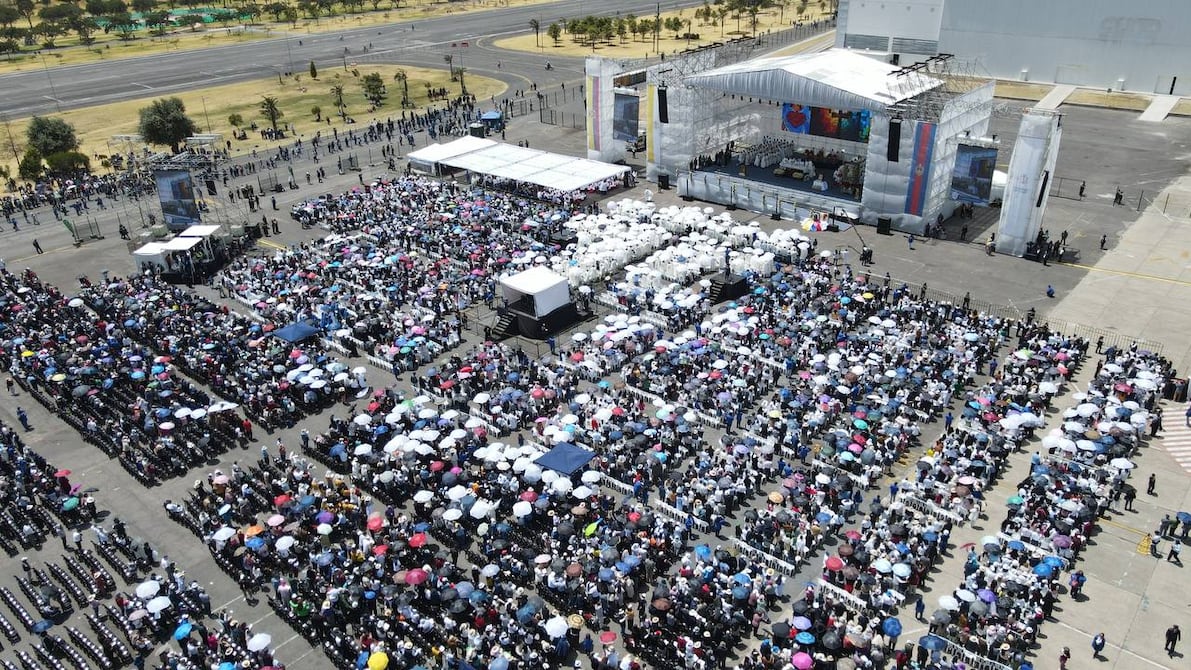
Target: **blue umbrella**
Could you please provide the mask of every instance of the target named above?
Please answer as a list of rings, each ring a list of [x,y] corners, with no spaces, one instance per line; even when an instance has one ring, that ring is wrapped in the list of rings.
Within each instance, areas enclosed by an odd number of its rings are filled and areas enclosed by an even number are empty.
[[[743,586],[738,586],[732,589],[732,594],[735,600],[743,600],[749,597],[749,589]]]
[[[1054,567],[1044,562],[1034,565],[1033,574],[1046,578],[1052,577],[1054,571]]]
[[[709,558],[712,554],[711,548],[706,544],[700,544],[695,547],[694,551],[697,557],[704,560]]]
[[[795,641],[800,644],[805,645],[809,645],[815,643],[815,636],[811,633],[807,631],[801,631],[795,637]]]
[[[1181,511],[1177,513],[1176,518],[1180,523],[1187,524],[1191,524],[1191,513],[1185,511]]]
[[[615,576],[613,571],[608,568],[603,568],[599,570],[597,577],[602,581],[607,582],[611,582]]]
[[[902,632],[903,628],[901,622],[896,617],[887,617],[882,623],[882,630],[887,636],[894,637],[899,636]]]
[[[224,661],[218,666],[218,670],[236,670],[237,666],[234,662],[228,661]],[[367,652],[362,652],[364,656],[368,656],[370,654]]]
[[[258,536],[249,538],[245,542],[245,546],[253,550],[257,550],[265,546],[266,543],[264,539]]]
[[[474,605],[480,605],[488,601],[489,596],[486,592],[477,590],[472,592],[468,597],[468,600]]]
[[[186,621],[178,626],[174,632],[173,636],[175,640],[181,640],[188,637],[193,628],[192,622]]]
[[[922,536],[925,541],[929,542],[933,542],[937,541],[938,537],[938,533],[931,531],[927,531]]]
[[[930,651],[940,651],[948,646],[946,640],[936,635],[926,635],[919,639],[918,645]]]
[[[31,629],[33,633],[42,633],[47,631],[52,627],[53,623],[50,621],[44,619],[34,623]]]
[[[831,520],[832,517],[833,516],[825,512],[821,512],[815,516],[815,521],[818,523],[825,523]]]
[[[733,578],[736,582],[743,585],[747,585],[752,583],[752,578],[747,573],[741,572],[734,575]]]
[[[1062,568],[1066,564],[1066,560],[1058,556],[1052,555],[1044,558],[1043,563],[1051,566],[1055,568]]]
[[[1007,543],[1007,547],[1011,550],[1020,551],[1025,550],[1025,544],[1019,540],[1011,540]]]

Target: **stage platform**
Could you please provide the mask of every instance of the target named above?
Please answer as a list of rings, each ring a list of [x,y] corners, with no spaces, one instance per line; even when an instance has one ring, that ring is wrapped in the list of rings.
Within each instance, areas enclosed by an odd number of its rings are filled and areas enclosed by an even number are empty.
[[[675,181],[679,195],[702,201],[743,209],[792,221],[803,221],[817,212],[835,212],[841,209],[853,217],[859,217],[860,202],[841,191],[829,189],[826,193],[812,190],[793,179],[773,176],[773,169],[749,168],[746,174],[756,175],[757,179],[743,177],[727,168],[720,168],[725,171],[702,170],[680,173]]]
[[[778,176],[774,174],[777,165],[765,168],[746,166],[744,175],[740,175],[740,166],[737,161],[733,161],[727,166],[710,165],[696,170],[696,175],[700,172],[707,172],[715,174],[728,175],[789,190],[798,191],[806,194],[853,202],[858,205],[860,200],[847,191],[832,184],[830,179],[826,179],[831,171],[823,169],[816,169],[819,176],[825,177],[829,188],[825,191],[816,191],[811,188],[813,182],[798,180],[790,177]]]

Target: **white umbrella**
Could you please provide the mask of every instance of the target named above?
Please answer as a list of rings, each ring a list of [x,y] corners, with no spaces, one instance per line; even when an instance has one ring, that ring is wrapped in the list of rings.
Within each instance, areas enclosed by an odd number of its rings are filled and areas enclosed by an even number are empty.
[[[413,500],[418,503],[425,503],[429,502],[433,499],[434,495],[432,491],[426,490],[420,490],[413,496]]]
[[[944,596],[939,599],[939,606],[945,610],[954,611],[958,611],[960,608],[959,602],[955,597],[948,595],[949,596]]]
[[[965,602],[975,602],[976,598],[976,594],[966,589],[959,589],[955,594],[958,599]]]
[[[586,486],[580,486],[573,489],[571,493],[574,498],[581,500],[591,497],[594,492],[592,489]]]
[[[286,551],[294,545],[296,541],[294,537],[290,536],[283,536],[276,541],[275,546],[278,551]]]
[[[257,633],[250,638],[247,642],[247,649],[252,652],[257,652],[266,649],[271,642],[271,636],[266,633]]]
[[[456,485],[447,490],[447,496],[450,501],[458,501],[470,494],[470,490],[462,485]]]
[[[448,521],[456,521],[462,517],[462,510],[457,508],[448,509],[443,515],[443,518]]]
[[[142,600],[151,598],[157,595],[160,590],[161,586],[160,582],[154,580],[150,580],[138,585],[135,590],[136,596]]]
[[[586,484],[595,484],[601,481],[602,477],[600,472],[593,470],[586,470],[581,476],[581,481]]]
[[[1110,461],[1110,465],[1115,468],[1122,470],[1129,470],[1136,467],[1134,463],[1125,458],[1115,458]]]
[[[569,625],[566,619],[561,616],[556,616],[545,622],[544,629],[550,638],[556,638],[561,637],[566,634],[569,629]]]
[[[512,510],[514,515],[519,518],[527,516],[531,514],[533,510],[532,504],[527,501],[519,501],[513,505]]]
[[[367,414],[361,414],[356,416],[353,420],[354,423],[361,426],[365,426],[370,424],[372,420],[371,416]]]
[[[481,570],[481,574],[487,577],[493,577],[499,574],[500,570],[499,566],[490,563],[484,566]]]
[[[570,479],[563,477],[559,477],[550,484],[553,491],[560,493],[566,493],[572,490],[573,484]]]
[[[480,405],[485,405],[491,398],[490,394],[486,393],[479,393],[473,398],[473,402]]]
[[[355,447],[353,451],[354,455],[359,456],[371,454],[373,450],[372,444],[360,444]]]
[[[320,535],[327,536],[331,534],[332,530],[332,526],[323,522],[316,527],[316,532]]]
[[[217,541],[221,542],[226,541],[235,535],[237,532],[235,528],[225,526],[215,531],[212,537]]]
[[[156,614],[170,607],[173,604],[168,596],[158,596],[149,601],[146,605],[146,609],[151,613]]]

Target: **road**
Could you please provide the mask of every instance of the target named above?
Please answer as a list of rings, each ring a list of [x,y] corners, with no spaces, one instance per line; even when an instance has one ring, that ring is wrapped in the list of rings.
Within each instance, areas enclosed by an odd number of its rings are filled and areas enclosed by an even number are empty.
[[[283,72],[304,72],[311,60],[322,70],[355,62],[388,62],[445,68],[443,56],[452,51],[451,44],[467,41],[474,47],[483,39],[529,31],[529,21],[536,18],[542,23],[542,39],[546,41],[545,27],[557,19],[590,14],[597,5],[589,0],[564,0],[546,5],[530,5],[319,34],[290,33],[280,37],[241,44],[9,74],[0,76],[0,115],[13,118],[256,79],[275,76]],[[503,52],[500,70],[490,52],[470,48],[454,50],[468,71],[500,79],[511,85],[525,84],[531,75],[539,85],[577,78],[581,72],[581,59],[550,57],[556,67],[551,73],[544,70],[546,56],[517,52]],[[648,12],[656,3],[641,4],[640,0],[602,0],[597,6],[601,14]],[[700,4],[697,0],[663,0],[660,4],[662,11]]]

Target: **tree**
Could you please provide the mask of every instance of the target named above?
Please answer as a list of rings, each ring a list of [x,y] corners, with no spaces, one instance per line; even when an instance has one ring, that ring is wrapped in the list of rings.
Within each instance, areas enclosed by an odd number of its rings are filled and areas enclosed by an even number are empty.
[[[344,113],[344,88],[342,84],[336,84],[331,87],[330,92],[332,96],[332,99],[341,117]]]
[[[261,114],[270,122],[271,126],[274,131],[278,130],[277,121],[285,115],[279,107],[277,98],[272,96],[262,96],[262,100],[259,104]]]
[[[237,113],[233,113],[228,116],[228,120],[229,124],[235,128],[239,128],[243,123],[243,118],[241,114]]]
[[[176,96],[153,101],[149,106],[141,109],[139,113],[138,131],[147,143],[168,146],[176,153],[184,138],[194,135],[198,129],[196,124],[186,115],[184,103]]]
[[[22,178],[31,181],[37,180],[41,175],[44,170],[42,156],[34,146],[28,146],[25,151],[23,156],[18,163],[18,175]]]
[[[530,19],[529,24],[534,33],[535,39],[535,46],[540,46],[540,41],[539,37],[540,33],[540,20],[536,19]]]
[[[131,7],[135,12],[146,13],[154,11],[157,6],[156,0],[131,0]]]
[[[34,26],[32,19],[36,12],[36,6],[32,0],[16,0],[15,7],[20,15],[27,21],[30,31],[34,30]]]
[[[312,59],[309,64],[309,74],[312,79],[317,79],[318,73],[316,66]]]
[[[547,30],[548,36],[552,39],[556,47],[559,44],[562,32],[562,29],[558,23],[551,23]]]
[[[42,21],[36,25],[33,32],[37,35],[43,38],[42,43],[43,47],[48,49],[56,47],[56,39],[68,32],[66,27],[62,24],[56,22],[46,21]]]
[[[310,112],[315,118],[316,122],[322,121],[321,117],[322,111],[320,106],[315,105],[311,107]]]
[[[0,39],[0,54],[4,54],[6,55],[18,53],[20,52],[20,45],[18,41],[11,39]]]
[[[115,28],[120,34],[120,39],[125,40],[130,40],[134,39],[137,26],[135,21],[128,12],[121,12],[107,16],[110,26]]]
[[[0,25],[6,28],[9,27],[17,20],[21,17],[21,13],[13,6],[5,4],[0,6]]]
[[[278,2],[270,2],[262,6],[262,11],[273,15],[275,22],[281,22],[285,17],[286,11],[289,7],[288,3]]]
[[[624,42],[628,32],[626,20],[622,18],[617,18],[615,22],[615,27],[616,33],[620,42]]]
[[[149,12],[142,15],[142,19],[147,27],[151,28],[154,34],[161,36],[165,35],[170,25],[170,15],[167,10]],[[223,14],[233,14],[230,12],[223,12]]]
[[[65,151],[46,156],[45,160],[50,174],[56,176],[68,176],[89,170],[89,159],[86,155],[76,151]]]
[[[402,86],[402,99],[401,103],[403,107],[410,106],[408,75],[406,71],[402,69],[398,69],[394,75],[394,80],[400,82]]]
[[[35,148],[42,157],[62,152],[72,151],[78,148],[79,144],[74,127],[63,119],[55,117],[47,117],[33,116],[26,131],[26,138],[29,145]]]
[[[361,82],[365,98],[369,100],[374,106],[381,106],[386,95],[386,90],[384,82],[380,74],[374,72],[363,75]]]

